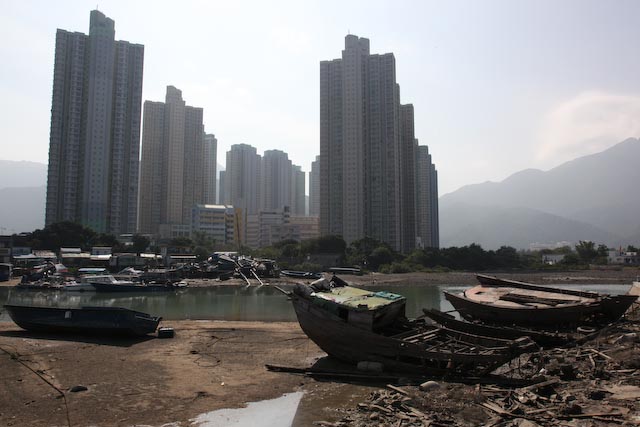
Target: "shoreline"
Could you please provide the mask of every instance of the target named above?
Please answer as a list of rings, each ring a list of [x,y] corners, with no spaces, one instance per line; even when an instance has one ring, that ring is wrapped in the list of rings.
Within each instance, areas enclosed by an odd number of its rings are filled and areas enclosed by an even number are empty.
[[[640,276],[640,267],[626,267],[618,270],[609,269],[595,270],[566,270],[562,271],[548,270],[526,271],[453,272],[422,272],[387,274],[379,273],[369,273],[361,276],[353,275],[340,275],[340,277],[350,284],[356,286],[393,286],[410,284],[418,286],[453,285],[477,285],[476,273],[481,274],[493,275],[503,278],[537,284],[549,285],[576,284],[630,284]],[[243,279],[233,278],[225,281],[220,281],[216,279],[185,279],[190,287],[247,286]],[[309,283],[313,280],[281,276],[280,278],[270,278],[260,279],[266,284],[286,284]],[[20,283],[20,278],[14,278],[0,283],[0,287],[11,287]],[[259,286],[259,282],[255,278],[251,282],[252,286]],[[331,277],[331,273],[324,273],[326,278]]]

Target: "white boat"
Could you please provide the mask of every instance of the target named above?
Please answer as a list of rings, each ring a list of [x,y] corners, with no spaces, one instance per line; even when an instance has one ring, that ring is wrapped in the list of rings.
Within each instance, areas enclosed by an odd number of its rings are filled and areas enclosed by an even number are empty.
[[[96,288],[95,284],[124,285],[132,285],[134,282],[123,280],[116,280],[113,275],[107,274],[95,275],[97,274],[88,274],[80,276],[80,281],[68,281],[63,283],[63,290],[80,292],[87,291],[96,291]]]

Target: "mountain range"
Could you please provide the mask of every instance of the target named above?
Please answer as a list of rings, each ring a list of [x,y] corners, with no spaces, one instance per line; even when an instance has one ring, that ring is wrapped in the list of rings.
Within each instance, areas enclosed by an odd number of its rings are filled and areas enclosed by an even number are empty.
[[[576,243],[580,240],[588,240],[614,246],[640,243],[640,198],[637,187],[640,182],[640,139],[630,138],[600,153],[578,158],[547,171],[529,169],[518,172],[498,183],[490,182],[465,186],[439,198],[441,247],[468,245],[475,242],[486,248],[496,248],[502,245],[509,245],[518,248],[528,248],[530,243],[553,243],[561,241]]]

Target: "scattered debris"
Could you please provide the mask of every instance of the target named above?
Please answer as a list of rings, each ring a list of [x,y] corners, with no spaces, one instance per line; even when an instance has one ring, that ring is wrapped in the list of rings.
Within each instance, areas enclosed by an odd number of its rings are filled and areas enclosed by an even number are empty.
[[[524,355],[497,370],[500,375],[522,380],[537,380],[534,384],[518,387],[507,384],[465,384],[442,381],[427,381],[419,384],[398,386],[391,384],[372,393],[367,401],[360,403],[339,421],[331,423],[324,421],[315,424],[324,426],[357,427],[370,425],[399,426],[482,426],[506,427],[573,426],[640,425],[640,350],[636,338],[640,332],[640,313],[631,312],[627,318],[613,325],[590,341],[568,348],[552,348]]]

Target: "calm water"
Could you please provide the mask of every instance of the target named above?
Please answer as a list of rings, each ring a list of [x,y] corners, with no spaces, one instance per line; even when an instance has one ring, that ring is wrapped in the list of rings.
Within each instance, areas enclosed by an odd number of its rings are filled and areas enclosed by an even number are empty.
[[[31,305],[67,307],[96,306],[119,306],[144,312],[170,320],[190,319],[199,320],[210,319],[236,321],[295,321],[296,317],[290,301],[276,289],[267,285],[262,287],[224,286],[201,288],[188,288],[175,292],[163,293],[106,293],[50,291],[19,291],[4,287],[0,287],[0,304]],[[451,305],[443,298],[442,290],[458,292],[467,286],[423,286],[399,285],[394,287],[376,286],[366,286],[371,290],[386,290],[403,295],[407,298],[407,316],[414,317],[422,314],[422,308],[437,308],[444,311],[451,310]],[[574,285],[567,288],[588,290],[613,294],[626,293],[629,285]],[[8,315],[0,308],[0,321],[10,321]],[[292,289],[289,285],[280,285],[286,289]]]

